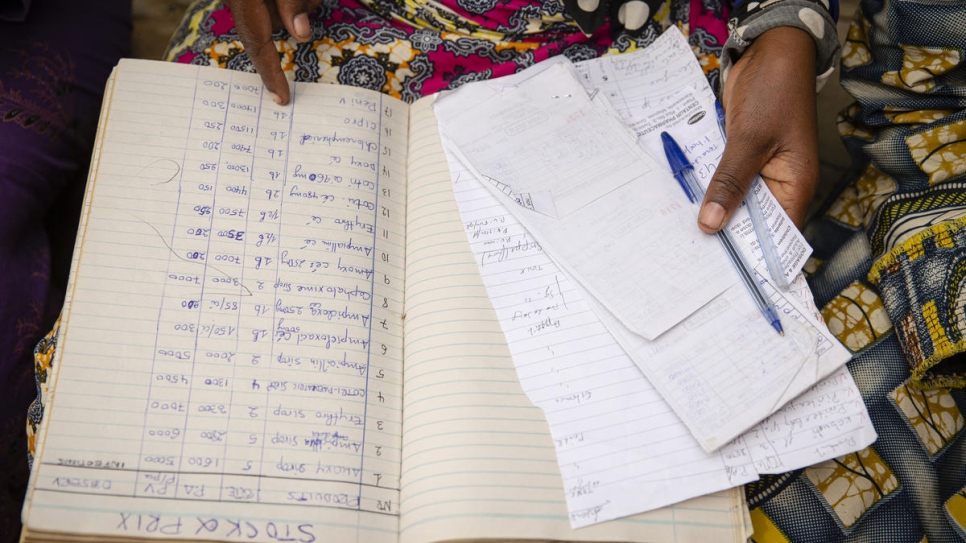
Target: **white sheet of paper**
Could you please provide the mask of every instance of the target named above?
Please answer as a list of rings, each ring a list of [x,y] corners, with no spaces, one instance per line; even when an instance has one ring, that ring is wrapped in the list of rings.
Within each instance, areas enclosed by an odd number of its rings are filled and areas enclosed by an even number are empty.
[[[851,375],[843,367],[716,453],[706,453],[614,340],[580,291],[537,245],[530,242],[526,230],[456,160],[450,160],[455,194],[470,244],[479,262],[481,273],[504,330],[524,391],[546,414],[555,443],[573,527],[578,527],[657,507],[688,494],[699,495],[720,484],[723,476],[734,485],[756,478],[758,473],[778,473],[806,466],[866,447],[876,436]],[[841,356],[839,344],[823,341],[823,356]],[[636,489],[645,484],[661,492],[629,492],[624,482]],[[490,258],[494,254],[507,255],[502,259]]]
[[[645,157],[624,146],[625,160],[605,151],[600,168],[612,172],[627,172],[612,162],[638,162],[637,171],[650,171],[650,175],[620,184],[605,194],[584,189],[589,204],[558,219],[514,204],[509,209],[560,267],[572,275],[615,337],[708,452],[718,449],[841,366],[849,357],[818,357],[814,350],[821,334],[814,326],[785,322],[785,335],[776,335],[758,310],[718,245],[696,227],[696,206],[684,201],[683,191]],[[613,117],[607,108],[598,114],[567,66],[556,65],[502,88],[486,85],[468,85],[447,97],[439,121],[456,157],[499,198],[532,189],[542,194],[553,193],[553,181],[566,186],[569,175],[554,166],[583,167],[596,161],[584,149],[607,151],[607,139],[623,142],[624,128],[607,131]],[[706,134],[717,129],[710,106],[690,94],[679,99],[680,90],[665,105],[663,128],[672,131],[701,175],[713,170],[714,162],[706,160],[719,152]],[[528,158],[551,146],[560,164],[542,160],[535,169]],[[484,171],[505,171],[498,188]],[[711,302],[722,283],[730,288]],[[519,177],[525,173],[540,181],[526,183]],[[667,106],[681,107],[683,116]]]
[[[734,280],[731,267],[717,241],[695,229],[696,213],[673,177],[639,149],[630,133],[611,112],[592,102],[567,66],[557,64],[528,78],[525,71],[504,88],[494,88],[492,84],[468,84],[439,100],[436,109],[444,138],[457,156],[487,182],[487,189],[505,201],[528,204],[509,206],[509,210],[552,257],[628,327],[645,338],[655,338],[727,288]],[[552,194],[558,218],[551,217],[520,194]]]
[[[647,401],[634,394],[621,394],[625,389],[639,389],[654,393],[644,376],[627,372],[627,356],[598,357],[588,362],[583,342],[593,337],[595,352],[610,353],[614,339],[602,340],[598,320],[584,311],[579,293],[537,244],[529,242],[525,230],[477,185],[458,163],[451,161],[457,198],[472,247],[479,259],[482,273],[501,320],[523,385],[532,399],[548,416],[567,490],[567,499],[574,527],[617,517],[615,504],[646,506],[627,496],[639,496],[640,492],[625,493],[616,485],[579,477],[586,473],[607,473],[614,468],[614,455],[597,455],[601,439],[612,441],[620,436],[663,431],[674,437],[685,426],[672,414],[677,426],[667,425],[668,417],[640,418],[632,415],[643,406],[656,413],[668,413],[659,403]],[[722,457],[732,481],[743,480],[755,473],[778,473],[811,465],[868,446],[876,437],[858,391],[848,371],[842,367],[719,451],[706,456],[704,461],[682,461],[657,485],[664,489],[669,481],[677,488],[700,491],[700,484],[688,485],[690,469],[702,470]],[[804,279],[798,277],[786,302],[816,319],[815,325],[824,330]],[[642,465],[652,465],[651,449],[626,447],[618,456]],[[824,357],[848,357],[847,352],[835,341],[825,341],[822,349]],[[625,56],[631,64],[638,55],[665,53],[658,49],[662,42],[676,48],[676,41],[662,37],[655,45],[641,53]],[[627,381],[601,388],[594,377],[616,375]],[[615,426],[600,423],[601,407],[609,409],[605,417],[619,415],[623,424]],[[588,65],[625,57],[610,57],[581,63],[582,72]],[[689,448],[679,440],[678,447],[693,455],[694,441]],[[683,47],[683,54],[691,58],[690,49]]]
[[[637,132],[640,144],[652,155],[663,154],[659,131],[669,131],[681,143],[701,182],[708,184],[724,148],[714,117],[714,95],[683,36],[672,29],[641,54],[597,59],[581,63],[577,69],[585,86],[608,98],[623,117]],[[722,445],[847,360],[850,355],[839,345],[833,356],[817,358],[813,371],[806,371],[807,361],[795,364],[794,341],[770,352],[784,365],[763,364],[729,349],[732,370],[753,371],[764,378],[763,371],[780,382],[791,379],[787,387],[769,388],[758,382],[745,393],[757,400],[757,411],[741,401],[742,391],[724,381],[713,381],[716,398],[722,402],[707,413],[700,404],[688,401],[684,389],[694,390],[699,385],[690,382],[684,387],[658,377],[678,379],[679,372],[660,367],[673,359],[666,348],[656,357],[637,351],[640,345],[651,345],[630,334],[616,319],[610,319],[612,330],[637,362],[705,446],[712,449]],[[771,219],[784,233],[779,244],[789,277],[794,277],[811,250],[798,231],[784,215],[777,203],[765,206]],[[749,260],[758,263],[760,280],[767,283],[762,256],[745,210],[729,225]],[[744,307],[750,324],[757,314],[748,303],[747,295],[735,298],[735,307]],[[723,406],[731,401],[734,409],[740,404],[742,416],[717,418],[729,410]],[[815,337],[831,337],[818,320],[812,326]],[[791,303],[775,292],[772,299],[780,308]],[[768,337],[744,334],[752,331],[747,328],[740,336],[752,340],[768,341]],[[676,355],[700,364],[700,360],[681,349]],[[713,374],[706,369],[696,373],[703,379]],[[769,194],[763,184],[758,195]],[[786,324],[786,336],[795,330]],[[725,331],[717,329],[710,337]],[[765,321],[758,315],[759,326]],[[789,225],[794,233],[785,232]],[[706,364],[716,367],[708,358]],[[727,419],[726,426],[718,423]]]
[[[468,237],[490,297],[505,333],[521,383],[532,402],[544,411],[555,445],[573,528],[658,508],[756,479],[756,473],[750,453],[735,455],[729,460],[722,454],[705,452],[596,316],[573,285],[500,202],[454,158],[450,159],[455,195]]]

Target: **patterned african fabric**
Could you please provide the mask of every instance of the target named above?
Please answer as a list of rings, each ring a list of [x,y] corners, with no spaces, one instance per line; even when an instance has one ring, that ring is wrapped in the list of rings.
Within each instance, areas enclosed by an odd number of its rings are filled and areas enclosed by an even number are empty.
[[[842,194],[826,213],[827,219],[845,229],[865,232],[873,262],[866,280],[877,288],[911,367],[914,384],[919,388],[966,387],[966,360],[960,355],[966,349],[963,288],[966,204],[966,66],[962,66],[966,40],[966,2],[907,1],[864,4],[851,25],[842,58],[842,84],[858,101],[839,116],[839,127],[857,170],[853,187]]]
[[[719,65],[717,58],[728,33],[724,18],[728,9],[716,0],[673,0],[664,3],[633,34],[604,24],[589,37],[580,30],[558,0],[327,0],[310,15],[313,32],[311,41],[301,45],[283,31],[275,35],[283,69],[295,81],[329,82],[373,89],[412,103],[415,99],[468,82],[512,74],[547,58],[562,54],[576,62],[606,54],[634,51],[651,43],[668,26],[677,25],[689,39],[713,87],[717,84]],[[216,0],[200,0],[189,9],[165,56],[165,60],[254,71],[237,36],[229,9]],[[692,17],[703,26],[693,29],[688,23]]]
[[[746,487],[757,543],[794,542],[834,543],[843,542],[937,543],[966,541],[966,389],[963,288],[966,277],[966,120],[966,1],[864,0],[849,29],[842,55],[841,82],[857,101],[838,116],[839,130],[853,160],[853,171],[805,230],[816,251],[809,281],[831,331],[855,354],[848,366],[860,390],[879,437],[873,446],[803,470],[765,478]]]

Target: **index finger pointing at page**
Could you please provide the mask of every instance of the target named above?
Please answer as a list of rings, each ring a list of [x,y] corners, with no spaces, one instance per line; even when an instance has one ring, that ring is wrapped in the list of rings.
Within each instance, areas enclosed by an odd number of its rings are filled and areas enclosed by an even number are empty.
[[[281,68],[278,52],[272,37],[272,19],[270,10],[276,9],[274,5],[262,0],[227,0],[226,2],[231,10],[239,37],[247,54],[266,88],[276,103],[283,105],[289,101],[289,86]]]

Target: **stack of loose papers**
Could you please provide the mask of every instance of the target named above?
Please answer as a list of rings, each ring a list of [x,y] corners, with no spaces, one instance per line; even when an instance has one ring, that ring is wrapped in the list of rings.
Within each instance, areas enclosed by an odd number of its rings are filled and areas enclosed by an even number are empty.
[[[672,177],[660,147],[659,132],[668,131],[682,144],[702,183],[708,183],[724,148],[714,120],[714,96],[684,37],[673,27],[645,51],[571,65],[565,58],[543,63],[510,78],[467,85],[437,100],[436,111],[449,157],[454,190],[469,241],[505,333],[524,391],[544,411],[554,438],[572,525],[578,527],[657,508],[755,480],[760,473],[781,473],[867,447],[876,437],[856,386],[843,364],[851,357],[822,324],[800,270],[811,250],[763,184],[755,188],[793,283],[788,293],[772,288],[744,208],[729,225],[780,312],[785,335],[780,337],[764,320],[718,244],[696,227],[696,210]]]

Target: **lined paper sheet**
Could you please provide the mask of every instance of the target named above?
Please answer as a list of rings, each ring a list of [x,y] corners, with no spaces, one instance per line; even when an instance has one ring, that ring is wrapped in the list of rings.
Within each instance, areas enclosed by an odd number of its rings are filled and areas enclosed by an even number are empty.
[[[638,142],[661,164],[666,164],[660,140],[660,132],[682,122],[695,123],[703,120],[705,125],[716,127],[713,107],[709,115],[682,102],[682,91],[690,88],[695,90],[699,100],[713,104],[715,96],[687,40],[676,27],[670,27],[647,48],[634,54],[609,56],[581,62],[575,65],[588,92],[599,93],[617,108],[623,120],[638,136]],[[793,224],[766,186],[758,181],[750,188],[758,197],[772,237],[776,240],[788,281],[795,281],[812,250],[802,234]],[[729,226],[737,240],[746,237],[752,228],[747,211],[743,206],[737,209]],[[703,168],[699,161],[693,165],[699,180],[706,185],[710,180],[713,169]]]
[[[217,539],[240,537],[255,541],[334,539],[338,540],[397,541],[402,378],[401,363],[406,140],[407,105],[338,86],[296,85],[290,106],[276,107],[253,74],[164,63],[121,61],[109,91],[111,107],[97,154],[70,300],[70,312],[58,348],[59,374],[25,519],[29,534],[62,531],[100,536]]]
[[[588,134],[605,133],[605,126],[591,121],[611,117],[592,108],[574,74],[559,64],[535,74],[523,71],[502,87],[493,88],[496,82],[471,83],[442,99],[443,107],[437,107],[447,146],[527,230],[561,269],[565,270],[601,309],[603,321],[706,451],[716,451],[843,364],[849,355],[840,347],[841,357],[819,356],[820,331],[805,320],[787,319],[783,336],[773,332],[741,285],[724,252],[696,227],[697,206],[688,204],[684,193],[667,172],[634,148],[624,147],[628,164],[635,160],[652,166],[640,168],[644,175],[596,199],[586,199],[584,207],[556,220],[531,209],[494,187],[491,169],[516,168],[531,155],[543,152],[555,156],[569,153],[593,164],[598,144],[581,151]],[[557,128],[555,145],[542,150],[540,140],[522,132],[521,124],[534,130]],[[512,135],[520,132],[526,143],[515,154],[495,152],[502,148],[484,144],[492,140],[517,141]],[[571,174],[559,171],[540,172],[566,185],[575,175],[582,182],[580,171]],[[666,108],[667,130],[692,129]],[[532,103],[539,121],[509,115]],[[704,108],[703,123],[714,126],[712,112]],[[606,132],[620,142],[624,127]],[[581,126],[559,124],[574,118],[587,121]],[[573,112],[564,106],[572,102],[587,105]],[[694,140],[677,137],[687,151]],[[695,115],[695,127],[700,125],[702,117]]]
[[[71,267],[72,273],[68,276],[67,293],[62,310],[62,315],[68,315],[76,277],[73,271],[77,268],[84,241],[85,229],[88,219],[92,194],[88,191],[85,195],[79,219],[80,228],[76,238],[71,260]],[[106,128],[106,120],[110,101],[114,86],[114,72],[112,71],[107,81],[97,128],[96,142],[103,141],[103,134]],[[45,384],[41,385],[42,389],[38,391],[38,395],[43,394],[45,398],[50,398],[51,390],[56,384],[61,366],[59,358],[55,357],[51,362],[51,371]],[[36,434],[34,457],[40,459],[44,447],[46,430],[48,425],[42,423]],[[31,469],[27,490],[22,511],[28,511],[33,496],[34,482],[39,470]],[[93,150],[91,159],[90,172],[97,172],[100,155],[100,148],[98,144]],[[65,326],[61,325],[58,329],[56,341],[58,345],[62,345]]]
[[[876,438],[864,406],[848,371],[842,368],[717,453],[706,454],[586,304],[586,296],[575,287],[493,197],[453,161],[454,189],[469,241],[503,327],[523,388],[549,420],[573,523],[583,525],[640,511],[710,491],[712,485],[734,486],[757,478],[757,473],[776,473],[804,467],[866,446]],[[628,492],[626,484],[661,490],[652,493]],[[792,305],[786,301],[787,317],[793,314]]]
[[[564,498],[565,487],[554,454],[554,444],[540,410],[531,404],[521,389],[504,338],[461,225],[447,164],[442,152],[428,99],[414,104],[408,217],[406,351],[401,536],[404,542],[435,539],[530,538],[576,541],[744,541],[743,512],[738,491],[720,492],[651,512],[572,531]],[[643,485],[634,491],[649,492]]]
[[[452,156],[450,160],[454,191],[468,239],[505,334],[522,386],[534,404],[542,409],[548,421],[563,479],[571,524],[580,527],[657,508],[755,480],[757,476],[749,455],[707,454],[601,322],[581,292],[532,239],[524,227]]]
[[[685,38],[673,27],[645,50],[635,54],[589,60],[576,65],[586,85],[607,97],[638,135],[640,144],[653,155],[663,151],[658,136],[660,130],[669,130],[682,143],[699,176],[707,183],[720,159],[724,147],[713,118],[713,93]],[[756,465],[762,473],[781,472],[802,467],[864,447],[874,441],[876,436],[851,376],[843,367],[792,400],[785,409],[762,422],[757,428],[771,427],[772,439],[762,444],[759,438],[752,439]],[[805,280],[797,272],[812,250],[799,232],[783,214],[769,213],[772,235],[781,240],[780,246],[789,279],[794,279],[788,294],[773,292],[772,299],[782,311],[784,322],[790,318],[808,322],[818,339],[819,362],[826,364],[847,360],[850,355],[824,327]],[[736,238],[746,241],[743,248],[750,261],[760,263],[759,275],[767,282],[761,252],[753,235],[747,213],[742,206],[730,227]],[[758,186],[764,207],[774,211],[779,205],[763,186]],[[689,119],[674,114],[675,108],[691,110]],[[746,435],[764,436],[760,431],[749,431]],[[808,406],[806,416],[802,419],[802,406]],[[813,428],[812,434],[802,431],[804,427]],[[624,343],[637,342],[634,337]]]

